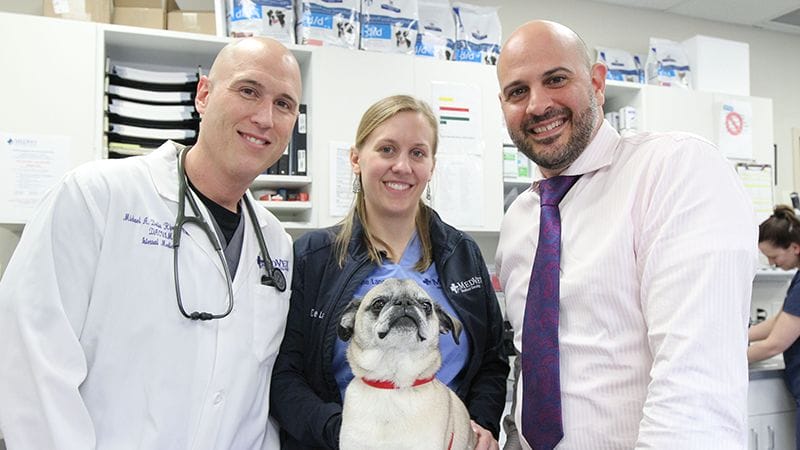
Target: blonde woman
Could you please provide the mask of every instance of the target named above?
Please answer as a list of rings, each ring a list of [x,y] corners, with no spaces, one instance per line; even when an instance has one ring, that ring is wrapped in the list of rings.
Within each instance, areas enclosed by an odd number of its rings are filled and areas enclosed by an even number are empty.
[[[361,119],[350,158],[355,180],[353,187],[356,202],[347,216],[338,226],[308,233],[295,242],[295,265],[289,321],[272,380],[271,411],[283,430],[283,448],[337,448],[344,391],[353,376],[345,358],[346,343],[338,339],[336,332],[342,311],[354,297],[361,297],[374,285],[389,277],[415,279],[443,309],[460,320],[464,324],[459,345],[449,338],[439,341],[444,363],[436,377],[457,393],[469,410],[479,441],[476,449],[496,449],[500,415],[504,407],[508,364],[501,347],[502,318],[483,258],[477,245],[470,237],[443,222],[437,214],[422,201],[433,173],[438,140],[438,120],[426,103],[409,96],[399,95],[382,99],[368,108]]]

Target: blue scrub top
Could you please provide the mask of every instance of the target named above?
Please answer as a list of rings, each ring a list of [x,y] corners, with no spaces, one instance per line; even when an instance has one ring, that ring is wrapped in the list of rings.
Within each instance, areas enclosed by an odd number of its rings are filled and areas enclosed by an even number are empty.
[[[800,399],[800,340],[796,340],[783,354],[785,366],[785,381],[789,390],[796,399]],[[800,317],[800,269],[792,279],[783,306],[783,311],[789,314]]]
[[[461,320],[443,293],[435,264],[431,264],[425,272],[420,273],[414,267],[421,255],[421,242],[415,232],[400,260],[397,264],[385,259],[370,275],[365,278],[354,294],[356,298],[363,298],[370,289],[388,278],[413,279],[425,290],[427,294],[449,314]],[[462,329],[459,339],[460,344],[456,345],[450,334],[440,335],[439,346],[442,356],[442,365],[435,377],[456,392],[459,382],[458,375],[467,364],[470,348],[467,333]],[[337,338],[335,345],[332,368],[343,400],[345,395],[345,389],[354,376],[346,359],[346,350],[348,343]]]

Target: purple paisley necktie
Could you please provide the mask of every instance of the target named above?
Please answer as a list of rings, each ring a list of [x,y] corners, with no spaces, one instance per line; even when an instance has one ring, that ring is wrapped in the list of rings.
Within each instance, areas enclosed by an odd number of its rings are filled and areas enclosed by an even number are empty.
[[[581,175],[575,176],[557,176],[542,180],[539,185],[541,203],[539,237],[527,295],[522,334],[522,377],[523,387],[522,410],[522,434],[534,450],[552,450],[563,437],[559,364],[558,328],[559,320],[559,277],[561,230],[559,202]]]

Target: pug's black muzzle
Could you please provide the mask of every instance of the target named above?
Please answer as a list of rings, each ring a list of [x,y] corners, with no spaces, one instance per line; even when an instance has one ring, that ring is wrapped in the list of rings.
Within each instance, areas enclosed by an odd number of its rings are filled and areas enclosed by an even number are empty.
[[[417,336],[421,342],[427,339],[420,333],[424,317],[419,308],[412,306],[403,306],[397,306],[393,307],[390,313],[389,324],[386,330],[378,333],[378,338],[383,339],[393,329],[413,329],[417,330]]]

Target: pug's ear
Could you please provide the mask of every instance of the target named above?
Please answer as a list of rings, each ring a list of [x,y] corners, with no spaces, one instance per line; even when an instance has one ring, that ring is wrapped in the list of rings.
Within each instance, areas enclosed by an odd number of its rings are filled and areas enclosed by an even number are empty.
[[[356,311],[357,313],[361,300],[360,298],[354,298],[346,308],[341,317],[337,333],[341,340],[347,342],[352,337],[354,330]]]
[[[440,334],[446,334],[450,332],[456,345],[459,345],[459,337],[463,327],[460,321],[456,318],[451,316],[441,308],[439,304],[434,304],[434,309],[439,321],[439,328]]]

